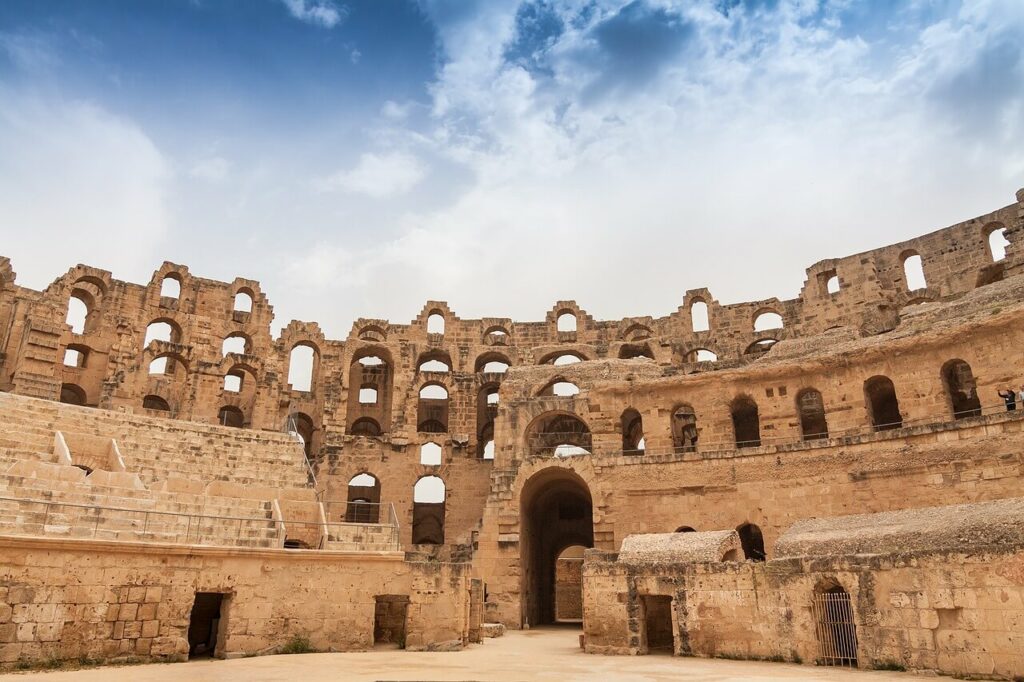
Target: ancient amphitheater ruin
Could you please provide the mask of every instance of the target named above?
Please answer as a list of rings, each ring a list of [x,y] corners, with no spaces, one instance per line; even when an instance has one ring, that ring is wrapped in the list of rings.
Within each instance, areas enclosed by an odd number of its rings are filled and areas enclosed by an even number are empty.
[[[429,301],[409,324],[359,318],[345,339],[327,339],[315,322],[291,321],[275,339],[271,301],[256,280],[211,281],[167,261],[143,284],[118,281],[109,272],[78,264],[42,291],[20,287],[9,259],[0,258],[0,658],[4,667],[33,666],[48,660],[178,660],[205,655],[227,658],[281,652],[300,643],[319,651],[355,651],[390,642],[409,650],[459,649],[488,635],[560,621],[582,622],[581,647],[593,654],[674,654],[872,668],[932,670],[956,676],[1024,677],[1024,403],[1024,366],[1024,189],[1009,206],[908,241],[811,265],[798,298],[721,305],[706,287],[681,294],[679,308],[664,316],[597,321],[573,301],[557,301],[538,322],[461,318],[443,301]]]

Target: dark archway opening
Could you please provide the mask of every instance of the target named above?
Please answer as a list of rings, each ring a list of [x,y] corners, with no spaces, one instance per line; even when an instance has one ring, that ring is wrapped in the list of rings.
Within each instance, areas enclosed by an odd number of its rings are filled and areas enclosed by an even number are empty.
[[[877,431],[897,429],[902,427],[902,418],[894,385],[888,377],[882,376],[875,376],[866,381],[864,387],[869,416],[873,427]]]
[[[731,413],[735,436],[736,448],[759,447],[761,443],[759,424],[759,413],[757,405],[752,399],[746,396],[740,396],[731,403]]]
[[[828,427],[825,412],[823,398],[820,392],[810,387],[800,392],[797,397],[797,405],[799,413],[803,440],[807,441],[828,438]]]
[[[672,654],[674,649],[674,633],[672,623],[672,597],[666,596],[643,595],[641,599],[644,613],[644,630],[642,640],[642,651],[648,654]]]
[[[829,586],[822,586],[815,591],[813,605],[816,633],[819,645],[819,656],[816,663],[823,666],[857,667],[858,663],[857,651],[858,647],[855,618],[850,595],[841,585],[833,584]]]
[[[86,405],[86,393],[82,388],[74,384],[62,384],[59,402],[67,404],[82,406]]]
[[[981,415],[982,411],[980,400],[977,391],[977,385],[970,365],[963,360],[955,359],[944,364],[942,368],[942,380],[949,398],[954,419],[962,419]]]
[[[594,547],[592,498],[586,484],[571,471],[555,467],[536,474],[525,486],[521,498],[521,513],[522,535],[521,550],[523,593],[522,614],[524,627],[556,623],[556,575],[557,559],[565,549],[573,546]]]
[[[748,560],[760,562],[766,560],[766,555],[762,531],[756,524],[747,523],[740,526],[737,530],[745,558]]]
[[[222,616],[223,594],[200,592],[196,594],[190,617],[188,632],[189,658],[210,657],[215,655],[217,642],[217,636]]]

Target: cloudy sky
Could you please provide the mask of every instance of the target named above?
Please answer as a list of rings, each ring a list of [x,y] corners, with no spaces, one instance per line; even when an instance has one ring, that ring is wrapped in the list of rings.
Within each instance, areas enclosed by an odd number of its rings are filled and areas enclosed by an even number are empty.
[[[573,298],[597,318],[669,314],[687,289],[707,286],[721,302],[797,295],[807,265],[907,238],[1004,206],[1024,183],[1024,5],[1020,0],[533,0],[165,0],[6,0],[0,4],[0,254],[10,256],[22,285],[41,288],[78,261],[108,269],[118,278],[145,283],[164,259],[188,265],[195,275],[228,280],[238,275],[260,280],[276,311],[275,329],[294,318],[319,321],[329,336],[342,337],[360,315],[408,322],[429,298],[447,300],[458,315],[540,320],[556,300]]]

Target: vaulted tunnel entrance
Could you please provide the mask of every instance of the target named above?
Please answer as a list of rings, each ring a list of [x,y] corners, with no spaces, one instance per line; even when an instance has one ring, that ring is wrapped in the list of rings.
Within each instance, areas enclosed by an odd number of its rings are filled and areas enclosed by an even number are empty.
[[[524,627],[556,623],[556,596],[567,602],[566,594],[556,595],[556,572],[559,554],[571,546],[593,547],[593,517],[591,494],[585,482],[569,469],[551,468],[538,473],[528,481],[521,496],[520,516],[522,527],[521,547],[522,577],[522,614]]]

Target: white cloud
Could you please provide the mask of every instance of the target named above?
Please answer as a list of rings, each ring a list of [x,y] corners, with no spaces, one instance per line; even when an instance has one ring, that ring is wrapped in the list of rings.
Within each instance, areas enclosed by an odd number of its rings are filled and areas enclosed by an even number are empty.
[[[146,282],[158,260],[155,248],[168,226],[168,215],[164,199],[169,165],[151,140],[134,123],[114,116],[92,103],[43,98],[0,85],[0,225],[4,226],[0,252],[11,257],[20,281],[29,286],[44,286],[76,262],[116,270],[115,275]]]
[[[419,183],[425,175],[425,170],[417,157],[401,152],[393,152],[384,154],[363,153],[354,168],[336,173],[316,183],[317,189],[324,191],[342,190],[375,198],[383,198],[406,193]]]
[[[189,175],[195,178],[209,182],[221,182],[227,178],[231,167],[230,162],[222,157],[215,156],[202,159],[195,163],[189,171]]]
[[[330,29],[342,22],[347,16],[347,9],[328,0],[282,0],[294,18],[304,22]]]

